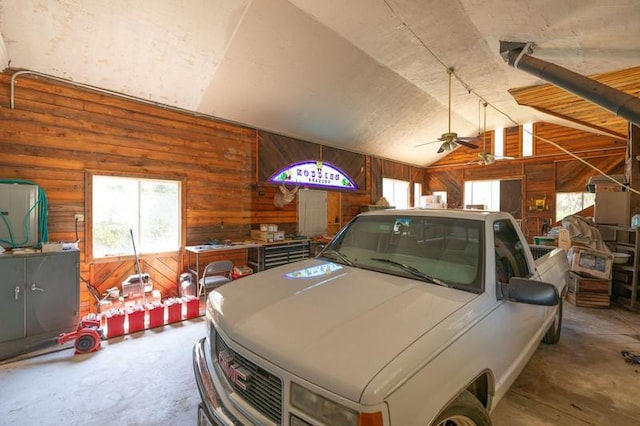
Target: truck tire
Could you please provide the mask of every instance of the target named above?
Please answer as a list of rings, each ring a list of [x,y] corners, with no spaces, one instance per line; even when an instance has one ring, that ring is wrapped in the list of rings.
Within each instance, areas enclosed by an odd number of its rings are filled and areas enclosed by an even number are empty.
[[[558,306],[554,319],[542,340],[546,344],[555,344],[559,342],[561,333],[562,320],[563,300],[561,299]]]
[[[436,426],[491,426],[491,420],[489,415],[485,408],[475,396],[468,391],[464,391],[452,404],[448,406],[432,424]]]

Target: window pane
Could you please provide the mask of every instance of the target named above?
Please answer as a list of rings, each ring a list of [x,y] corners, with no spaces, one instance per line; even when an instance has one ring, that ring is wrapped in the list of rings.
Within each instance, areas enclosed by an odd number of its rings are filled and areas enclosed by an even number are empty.
[[[129,254],[133,253],[132,249],[129,229],[137,223],[137,183],[133,180],[100,176],[94,176],[93,183],[93,206],[92,210],[93,226],[93,247],[94,257],[103,257],[109,255]]]
[[[494,154],[496,157],[500,157],[504,156],[504,129],[502,128],[496,128],[494,131]]]
[[[595,193],[582,193],[576,192],[574,193],[556,193],[556,221],[561,220],[567,216],[577,213],[595,204]]]
[[[422,184],[420,183],[414,183],[414,207],[417,207],[421,205],[421,202],[420,202],[422,194]]]
[[[500,211],[500,180],[485,180],[483,181],[466,181],[464,186],[465,190],[464,196],[465,204],[465,208],[481,209],[493,211]]]
[[[176,243],[179,239],[179,210],[176,202],[179,198],[179,188],[177,183],[156,181],[141,181],[140,192],[140,227],[142,231],[140,237],[140,252],[159,252],[177,250]]]
[[[522,141],[522,153],[523,157],[532,156],[533,154],[533,125],[534,124],[530,123],[523,124]]]
[[[383,178],[383,196],[386,198],[390,205],[399,209],[403,209],[409,207],[409,182],[392,179]]]

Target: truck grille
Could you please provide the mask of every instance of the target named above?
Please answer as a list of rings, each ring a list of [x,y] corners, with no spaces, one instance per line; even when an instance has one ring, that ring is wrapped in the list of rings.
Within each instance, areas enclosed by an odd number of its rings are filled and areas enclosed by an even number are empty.
[[[241,371],[249,377],[246,382],[239,385],[235,380],[228,380],[233,389],[239,395],[249,404],[268,418],[279,424],[281,423],[282,411],[282,382],[280,378],[271,373],[252,362],[230,348],[228,346],[217,332],[212,328],[212,341],[215,341],[214,351],[216,355],[216,359],[220,360],[220,353],[223,352],[223,356],[230,357],[231,359],[230,363],[235,371]]]

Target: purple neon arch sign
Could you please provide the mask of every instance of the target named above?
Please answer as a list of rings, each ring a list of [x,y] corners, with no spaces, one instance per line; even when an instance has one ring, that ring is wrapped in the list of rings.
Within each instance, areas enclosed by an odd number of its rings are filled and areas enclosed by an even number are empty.
[[[273,174],[267,181],[278,184],[285,183],[289,183],[304,186],[311,186],[327,188],[334,188],[352,190],[358,190],[357,186],[354,182],[348,175],[338,168],[329,163],[318,161],[306,161],[291,164]]]

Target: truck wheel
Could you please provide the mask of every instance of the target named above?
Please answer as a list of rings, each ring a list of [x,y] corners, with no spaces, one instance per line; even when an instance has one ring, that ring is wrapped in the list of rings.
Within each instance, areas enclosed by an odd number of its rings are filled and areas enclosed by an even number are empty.
[[[561,298],[554,319],[548,330],[544,336],[542,341],[546,344],[555,344],[559,342],[561,333],[562,319],[563,302]]]
[[[439,426],[491,426],[491,420],[487,411],[476,397],[468,391],[464,391],[456,400],[444,410],[433,424]]]

